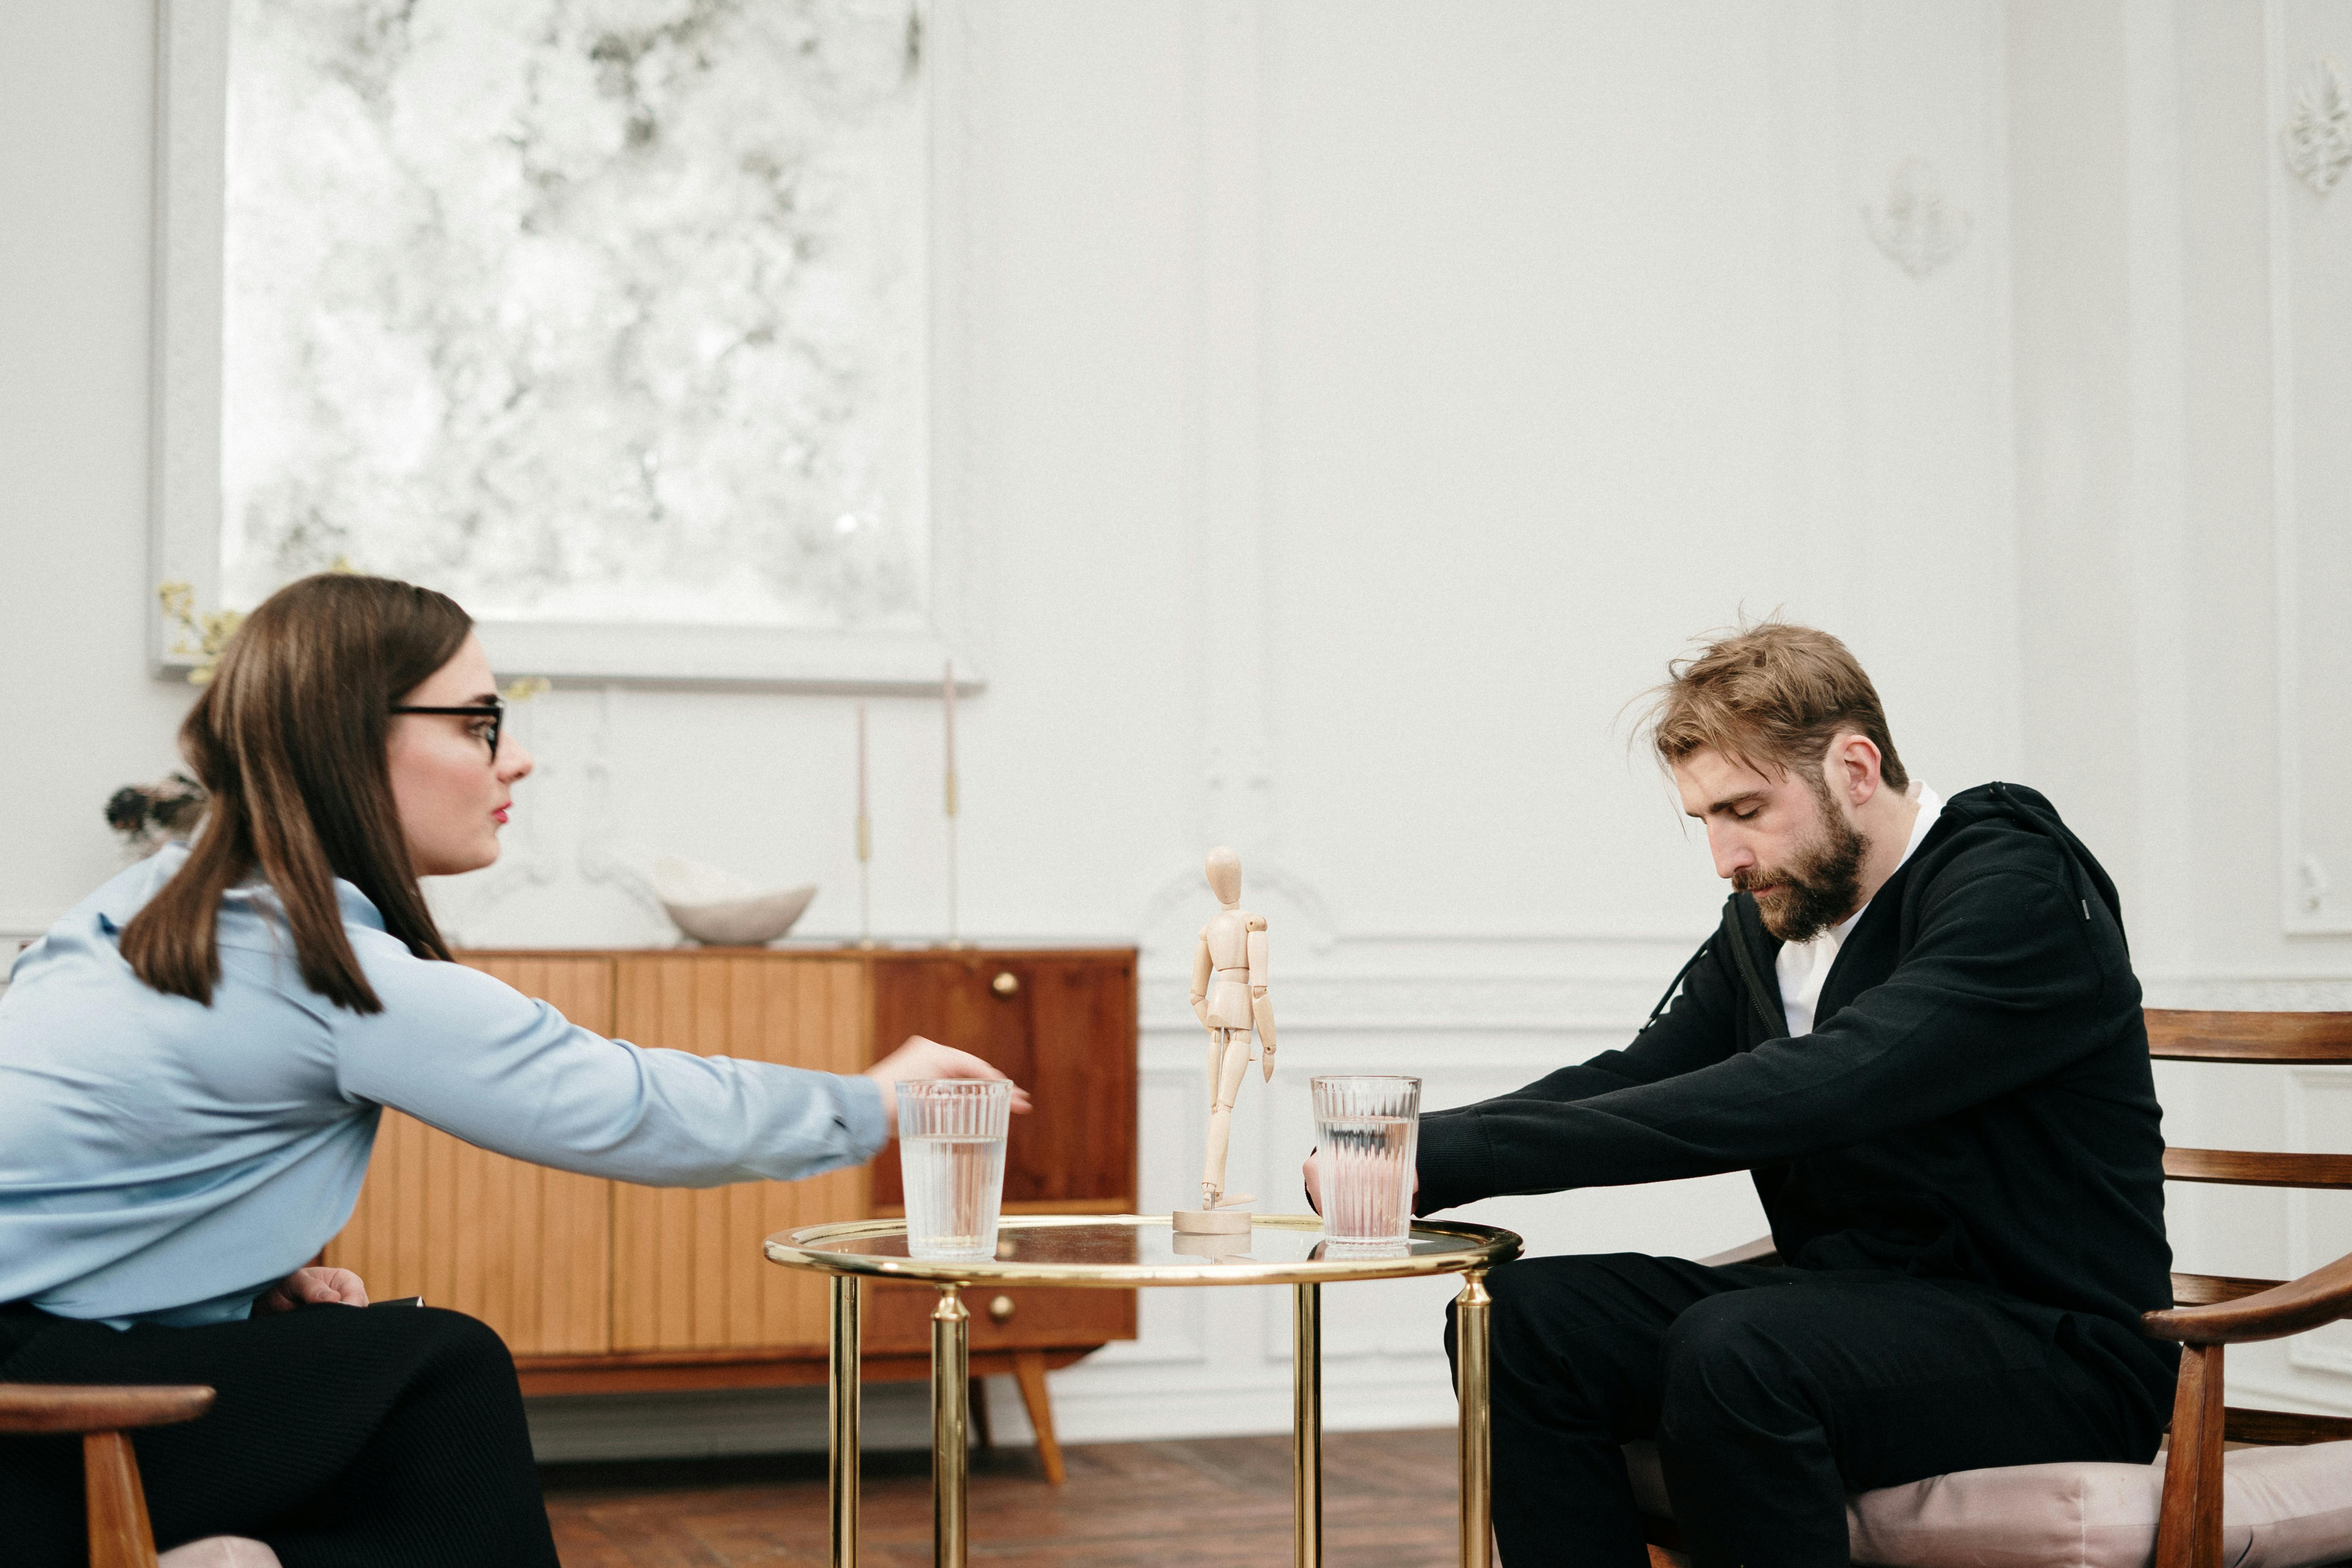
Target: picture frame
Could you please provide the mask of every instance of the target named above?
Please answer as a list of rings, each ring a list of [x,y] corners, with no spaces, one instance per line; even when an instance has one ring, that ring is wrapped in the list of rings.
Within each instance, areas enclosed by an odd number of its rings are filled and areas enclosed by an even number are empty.
[[[972,500],[971,318],[977,260],[967,200],[975,50],[965,0],[919,0],[929,162],[923,289],[927,324],[924,445],[928,458],[923,538],[928,574],[919,625],[858,626],[481,616],[477,625],[498,668],[558,681],[882,693],[937,691],[943,666],[952,661],[961,690],[985,689],[986,646],[981,608],[984,544]],[[199,610],[223,605],[224,344],[231,0],[159,0],[156,15],[156,122],[150,495],[152,584],[185,584]],[[158,678],[183,679],[195,662],[161,604],[148,605],[150,667]]]

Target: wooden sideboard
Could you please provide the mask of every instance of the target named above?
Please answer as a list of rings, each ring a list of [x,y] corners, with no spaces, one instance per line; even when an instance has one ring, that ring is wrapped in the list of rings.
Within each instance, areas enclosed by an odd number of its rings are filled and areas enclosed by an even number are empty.
[[[754,1183],[708,1189],[654,1188],[560,1172],[497,1156],[387,1109],[359,1205],[325,1260],[360,1272],[375,1296],[416,1295],[483,1319],[507,1340],[528,1395],[823,1383],[828,1331],[826,1280],[766,1262],[758,1244],[782,1228],[903,1213],[896,1142],[867,1165],[795,1183]],[[1007,1152],[1005,1213],[1131,1213],[1137,1201],[1136,987],[1134,950],[889,951],[698,948],[622,952],[472,952],[461,960],[551,1004],[577,1025],[637,1044],[843,1072],[856,1071],[917,1032],[973,1051],[1032,1090],[1035,1110],[1015,1121]],[[1133,1291],[1024,1289],[972,1300],[971,1370],[1018,1376],[1052,1474],[1059,1479],[1043,1373],[1136,1331]],[[869,1290],[864,1337],[867,1378],[928,1377],[929,1289],[885,1286]]]

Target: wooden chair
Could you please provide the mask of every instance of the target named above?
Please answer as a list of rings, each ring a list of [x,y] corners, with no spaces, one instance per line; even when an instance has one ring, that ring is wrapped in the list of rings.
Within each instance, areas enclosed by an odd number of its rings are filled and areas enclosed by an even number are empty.
[[[82,1437],[90,1568],[157,1568],[158,1560],[129,1429],[185,1422],[203,1415],[214,1403],[215,1390],[203,1386],[112,1386],[66,1384],[0,1384],[0,1434],[80,1434]]]
[[[2222,1568],[2224,1442],[2282,1447],[2352,1438],[2352,1419],[2228,1407],[2223,1404],[2224,1346],[2287,1337],[2352,1315],[2352,1254],[2288,1282],[2174,1273],[2175,1309],[2146,1314],[2143,1331],[2183,1346],[2163,1489],[2156,1568]],[[2146,1014],[2152,1058],[2163,1060],[2285,1064],[2352,1064],[2352,1014],[2150,1011]],[[2165,1176],[2173,1181],[2316,1189],[2352,1189],[2352,1154],[2238,1152],[2168,1147],[2165,1154]]]
[[[2175,1307],[2144,1315],[2143,1332],[2181,1344],[2182,1359],[2158,1508],[2153,1568],[2224,1568],[2224,1444],[2279,1447],[2352,1439],[2352,1419],[2224,1406],[2224,1346],[2284,1337],[2352,1316],[2352,1254],[2292,1281],[2174,1273]],[[2352,1013],[2190,1012],[2150,1009],[2145,1014],[2153,1059],[2265,1064],[2352,1064]],[[2352,1154],[2241,1152],[2168,1147],[2163,1160],[2169,1181],[2322,1189],[2352,1189]],[[1654,1564],[1676,1564],[1682,1542],[1671,1520],[1644,1508]],[[1653,1454],[1638,1444],[1627,1446],[1638,1494],[1662,1498]],[[1714,1265],[1778,1262],[1769,1237],[1700,1261]]]

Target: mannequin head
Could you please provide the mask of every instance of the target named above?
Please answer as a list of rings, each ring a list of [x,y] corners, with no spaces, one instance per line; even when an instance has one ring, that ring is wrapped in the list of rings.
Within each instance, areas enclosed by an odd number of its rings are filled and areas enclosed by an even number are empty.
[[[1223,906],[1232,908],[1239,902],[1241,885],[1241,867],[1238,854],[1229,847],[1218,847],[1211,850],[1206,858],[1206,875],[1210,886]]]

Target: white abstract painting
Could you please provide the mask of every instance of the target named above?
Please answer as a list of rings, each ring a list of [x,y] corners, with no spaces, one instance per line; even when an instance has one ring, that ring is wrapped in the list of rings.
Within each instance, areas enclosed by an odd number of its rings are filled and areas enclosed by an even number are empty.
[[[338,561],[448,591],[481,619],[883,630],[922,625],[928,605],[927,176],[923,16],[915,0],[235,0],[231,15],[224,258],[221,581],[226,603],[248,606],[281,583]]]

